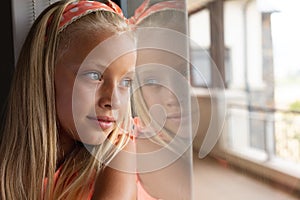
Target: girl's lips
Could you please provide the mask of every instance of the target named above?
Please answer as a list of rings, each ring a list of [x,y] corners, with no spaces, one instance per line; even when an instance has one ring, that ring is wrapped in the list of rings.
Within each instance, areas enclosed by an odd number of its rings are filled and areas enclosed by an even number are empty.
[[[104,130],[111,128],[113,126],[114,122],[108,121],[106,121],[98,120],[99,125],[103,131]]]
[[[181,113],[171,113],[173,114],[168,114],[166,117],[169,119],[177,119],[182,117]]]
[[[176,123],[180,123],[182,119],[181,114],[179,113],[174,113],[172,114],[168,114],[166,118],[168,119],[166,120],[170,120]]]
[[[174,113],[172,114],[167,115],[166,119],[167,117],[167,119],[177,123],[182,123],[182,122],[187,120],[188,118],[189,120],[188,115],[179,113]]]
[[[115,119],[113,117],[107,116],[98,116],[95,118],[99,121],[115,122]]]
[[[97,118],[96,118],[101,129],[104,130],[111,128],[115,122],[115,119],[113,117],[107,116],[97,116]]]
[[[115,122],[115,119],[113,117],[107,116],[99,116],[95,117],[87,117],[92,120],[97,121],[101,129],[104,130],[111,128]]]

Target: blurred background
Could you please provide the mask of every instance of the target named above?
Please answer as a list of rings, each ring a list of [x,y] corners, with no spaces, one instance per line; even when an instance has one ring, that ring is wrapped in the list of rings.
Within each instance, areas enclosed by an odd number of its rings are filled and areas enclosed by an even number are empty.
[[[193,94],[197,98],[200,110],[200,120],[193,143],[193,178],[194,186],[193,191],[195,200],[202,199],[216,200],[221,199],[235,199],[278,200],[300,199],[300,68],[299,49],[300,43],[300,34],[299,15],[300,2],[296,0],[186,0],[187,21],[177,23],[187,23],[190,41],[190,81]],[[5,107],[11,77],[20,47],[31,24],[45,6],[55,1],[47,0],[4,0],[2,6],[4,11],[1,18],[2,30],[0,80],[1,95],[0,93],[1,113]],[[116,2],[121,6],[127,16],[131,16],[136,8],[144,1],[140,0],[121,0]],[[209,152],[205,152],[205,157],[201,150],[206,144],[205,138],[211,130],[219,133]],[[210,92],[217,88],[222,89],[223,98],[213,97]],[[222,82],[220,87],[220,79],[215,77],[221,77]]]
[[[215,62],[224,81],[225,87],[225,102],[221,104],[226,110],[224,127],[217,144],[205,160],[195,161],[206,169],[198,168],[200,175],[195,180],[200,183],[197,195],[202,196],[206,199],[299,199],[300,157],[300,89],[300,63],[297,49],[300,45],[299,32],[300,28],[297,22],[300,2],[295,0],[247,0],[209,1],[203,2],[189,0],[188,5],[190,38],[198,45],[191,46],[192,59],[207,66],[205,71],[201,64],[197,65],[201,69],[191,70],[191,80],[194,87],[200,88],[198,97],[200,106],[208,108],[208,114],[210,106],[204,106],[206,97],[205,92],[214,85],[210,64],[203,55],[203,51],[207,51]],[[202,144],[206,130],[200,123],[200,127],[194,141],[194,152],[198,151]],[[207,83],[202,82],[197,71],[202,71],[212,77]],[[208,185],[212,186],[206,191]]]

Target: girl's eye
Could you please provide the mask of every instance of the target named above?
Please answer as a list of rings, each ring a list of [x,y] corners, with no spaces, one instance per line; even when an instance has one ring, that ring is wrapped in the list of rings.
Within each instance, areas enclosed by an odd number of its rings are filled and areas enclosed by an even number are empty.
[[[159,81],[157,79],[153,78],[149,78],[144,80],[144,84],[150,86],[158,86],[159,85]]]
[[[101,81],[102,79],[102,74],[101,74],[97,72],[89,72],[85,74],[86,76],[92,80]]]
[[[124,79],[120,82],[120,86],[125,87],[131,87],[132,83],[132,80],[130,79]]]

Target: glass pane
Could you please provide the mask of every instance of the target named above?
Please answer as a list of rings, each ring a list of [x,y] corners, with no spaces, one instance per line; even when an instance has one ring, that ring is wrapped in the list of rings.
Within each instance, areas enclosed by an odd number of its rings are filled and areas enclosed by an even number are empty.
[[[139,194],[137,199],[142,199],[142,193],[147,192],[152,198],[168,200],[192,199],[192,149],[191,102],[189,82],[189,73],[188,44],[186,36],[187,30],[187,15],[185,5],[186,1],[138,1],[134,3],[128,1],[127,6],[128,14],[131,15],[131,19],[137,26],[136,32],[138,40],[137,39],[138,52],[136,72],[136,78],[133,89],[133,109],[138,130],[138,135],[136,140],[137,148],[137,169],[139,181],[138,188]]]

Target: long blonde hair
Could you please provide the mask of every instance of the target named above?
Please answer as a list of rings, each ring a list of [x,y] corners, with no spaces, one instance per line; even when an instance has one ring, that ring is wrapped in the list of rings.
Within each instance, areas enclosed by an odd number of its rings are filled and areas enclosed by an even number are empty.
[[[57,56],[62,50],[57,47],[66,39],[70,40],[76,38],[75,33],[71,31],[72,27],[80,27],[87,32],[92,31],[114,33],[130,30],[124,19],[114,13],[105,11],[99,11],[86,15],[69,26],[60,33],[58,27],[64,8],[75,0],[70,1],[59,1],[51,5],[43,11],[33,25],[25,41],[18,60],[10,91],[5,123],[2,129],[2,136],[0,145],[0,187],[1,199],[78,199],[83,199],[88,193],[91,178],[103,168],[103,163],[97,160],[109,161],[128,141],[128,137],[124,133],[116,145],[112,143],[116,137],[118,129],[109,135],[110,140],[95,148],[97,159],[80,143],[76,148],[65,160],[58,180],[54,180],[57,162],[58,145],[58,125],[56,112],[54,78],[55,64]],[[69,181],[75,172],[77,176],[75,180]],[[124,116],[124,125],[128,124],[128,118]],[[127,115],[131,115],[129,105]],[[85,33],[79,31],[79,35]]]

